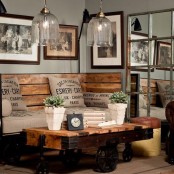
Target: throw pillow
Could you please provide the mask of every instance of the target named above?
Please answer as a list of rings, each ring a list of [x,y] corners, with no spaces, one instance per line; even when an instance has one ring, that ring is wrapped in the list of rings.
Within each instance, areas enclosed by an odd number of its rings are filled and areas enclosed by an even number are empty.
[[[108,104],[110,103],[109,97],[110,97],[112,93],[98,93],[86,92],[82,95],[84,96],[85,105],[88,107],[97,107],[108,108]]]
[[[83,107],[85,106],[84,101],[84,100],[80,83],[78,79],[76,78],[65,78],[49,77],[50,90],[51,90],[52,95],[58,95],[64,98],[65,102],[65,107],[74,107],[78,106]]]
[[[11,102],[7,99],[2,99],[2,116],[6,117],[4,116],[10,116],[10,115],[12,111],[12,107]]]
[[[145,98],[144,94],[142,94],[140,93],[139,96],[139,108],[147,108],[147,102]],[[140,87],[140,92],[142,92],[143,92],[143,89],[141,85]]]
[[[147,106],[147,102],[144,97],[144,94],[139,94],[139,108],[146,108]]]
[[[17,78],[12,78],[10,79],[2,79],[1,81],[2,87],[1,91],[2,97],[3,99],[7,99],[10,100],[12,107],[13,110],[27,110],[27,109],[26,105],[22,99],[22,95],[20,93],[20,88]]]
[[[164,81],[162,82],[157,82],[157,84],[160,95],[161,100],[163,107],[167,107],[165,106],[172,100],[174,100],[174,94],[173,96],[174,92],[174,85],[173,83],[172,91],[172,95],[170,95],[170,82]]]

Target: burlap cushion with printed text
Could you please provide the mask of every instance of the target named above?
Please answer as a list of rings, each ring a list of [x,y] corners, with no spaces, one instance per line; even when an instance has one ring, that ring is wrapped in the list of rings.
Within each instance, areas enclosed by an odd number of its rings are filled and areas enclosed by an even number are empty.
[[[65,99],[65,107],[78,107],[76,106],[85,107],[84,100],[80,83],[78,79],[76,78],[65,78],[49,77],[50,90],[51,90],[52,95],[58,95]]]
[[[108,104],[110,103],[109,97],[110,97],[112,93],[98,93],[86,92],[82,95],[84,96],[85,105],[88,107],[97,107],[108,108]]]
[[[1,79],[2,89],[1,88],[2,99],[6,99],[10,100],[12,106],[12,110],[27,110],[26,104],[24,102],[22,98],[22,95],[20,93],[20,87],[18,81],[18,79],[16,78],[12,78],[10,79]]]
[[[170,82],[166,82],[164,81],[162,82],[157,82],[159,93],[160,91],[160,96],[163,107],[167,107],[165,106],[172,100],[174,100],[174,83],[172,88],[172,92],[170,95]]]

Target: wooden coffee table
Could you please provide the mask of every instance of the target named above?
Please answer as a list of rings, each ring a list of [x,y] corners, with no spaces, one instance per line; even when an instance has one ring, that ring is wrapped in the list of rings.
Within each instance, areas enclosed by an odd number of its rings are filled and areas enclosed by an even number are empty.
[[[44,157],[44,148],[55,149],[60,150],[61,157],[64,163],[69,166],[74,165],[79,161],[80,156],[80,152],[86,149],[93,148],[97,148],[98,150],[96,156],[96,162],[98,167],[101,172],[109,172],[113,171],[116,167],[118,159],[118,155],[117,146],[120,143],[125,143],[125,148],[123,152],[123,161],[131,161],[133,155],[131,147],[131,142],[134,141],[143,140],[153,138],[153,129],[145,125],[134,124],[130,123],[126,123],[120,126],[116,125],[108,127],[102,127],[104,128],[97,127],[85,128],[84,130],[76,131],[61,130],[57,131],[48,130],[48,128],[31,128],[23,130],[22,134],[23,133],[26,139],[26,145],[35,146],[40,146],[40,162],[37,169],[37,173],[49,173],[48,168],[48,163],[45,162]]]

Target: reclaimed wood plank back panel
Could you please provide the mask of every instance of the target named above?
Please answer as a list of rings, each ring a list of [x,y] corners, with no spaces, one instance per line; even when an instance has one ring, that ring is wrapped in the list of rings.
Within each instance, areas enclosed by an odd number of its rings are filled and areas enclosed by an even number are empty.
[[[105,92],[111,92],[118,91],[122,90],[122,80],[120,71],[115,73],[72,73],[52,74],[1,74],[1,79],[8,78],[17,78],[19,82],[22,96],[29,110],[36,110],[43,109],[44,106],[43,101],[47,96],[51,95],[49,84],[49,77],[66,78],[78,78],[81,84],[83,93],[84,92],[100,92],[98,93]]]

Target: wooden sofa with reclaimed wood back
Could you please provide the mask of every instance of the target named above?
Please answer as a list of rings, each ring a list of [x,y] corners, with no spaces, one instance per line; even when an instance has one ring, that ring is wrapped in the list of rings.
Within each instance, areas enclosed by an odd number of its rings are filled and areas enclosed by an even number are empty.
[[[115,73],[76,73],[44,74],[37,73],[29,74],[1,74],[0,77],[2,79],[8,79],[17,78],[20,88],[20,92],[25,103],[27,107],[28,111],[36,111],[40,110],[44,108],[44,105],[43,100],[47,97],[51,95],[50,87],[49,82],[49,77],[66,78],[78,78],[79,81],[81,85],[82,91],[83,92],[104,93],[111,93],[117,91],[123,90],[122,79],[122,75],[119,71]],[[133,101],[131,105],[131,115],[136,116],[137,116],[137,99],[135,96],[132,101]],[[0,106],[1,119],[1,123],[2,123],[0,128],[1,132],[1,135],[3,135],[3,131],[2,129],[3,125],[2,116],[2,103]],[[136,77],[135,79],[133,74],[131,79],[135,81],[135,83],[131,86],[135,89],[139,86],[136,84]],[[1,102],[2,100],[2,94],[1,97]]]
[[[17,78],[19,83],[20,88],[20,92],[22,95],[23,100],[27,107],[28,111],[36,111],[40,110],[44,108],[43,99],[44,99],[52,94],[51,93],[49,83],[49,77],[66,78],[78,78],[79,81],[81,85],[82,91],[83,92],[105,93],[111,93],[113,92],[122,90],[122,76],[120,72],[116,73],[73,73],[51,74],[1,74],[0,77],[2,79],[8,79]],[[0,105],[1,121],[1,135],[3,135],[3,129],[2,108],[2,104]],[[1,102],[2,100],[2,94],[1,97]]]

